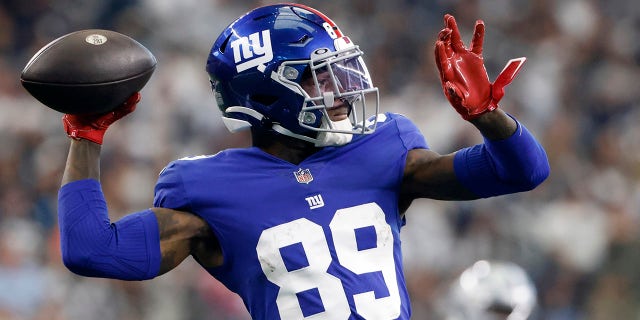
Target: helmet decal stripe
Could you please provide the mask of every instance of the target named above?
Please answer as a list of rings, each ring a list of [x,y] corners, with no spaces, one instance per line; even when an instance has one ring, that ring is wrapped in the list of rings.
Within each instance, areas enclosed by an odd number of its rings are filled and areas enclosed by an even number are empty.
[[[335,35],[334,39],[343,37],[343,35],[338,26],[329,18],[321,12],[315,9],[301,4],[291,3],[290,5],[297,7],[302,8],[311,12],[315,14],[325,21],[330,28],[329,29],[325,27],[325,28],[329,34],[334,33]]]

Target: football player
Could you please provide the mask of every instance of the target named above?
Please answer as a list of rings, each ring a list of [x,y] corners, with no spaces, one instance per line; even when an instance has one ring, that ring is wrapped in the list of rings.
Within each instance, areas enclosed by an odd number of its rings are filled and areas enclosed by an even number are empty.
[[[533,282],[525,270],[520,266],[512,262],[496,260],[479,260],[464,270],[452,284],[448,291],[443,297],[441,306],[442,319],[449,320],[526,320],[534,313],[537,303],[537,291]]]
[[[253,319],[409,319],[411,311],[403,273],[399,232],[405,223],[404,213],[414,198],[468,200],[526,191],[537,187],[550,173],[544,149],[521,123],[497,107],[506,86],[517,73],[524,59],[513,60],[492,84],[489,80],[482,59],[484,24],[478,20],[470,47],[464,46],[454,18],[447,14],[436,44],[436,59],[445,96],[463,119],[471,122],[485,138],[483,143],[444,156],[430,150],[421,132],[410,120],[398,114],[378,112],[378,91],[371,79],[360,50],[327,16],[312,8],[298,4],[277,4],[254,9],[230,24],[214,42],[206,64],[213,92],[225,124],[232,131],[251,130],[253,147],[225,150],[216,154],[175,160],[163,169],[156,184],[153,207],[110,222],[99,180],[99,157],[104,134],[109,125],[134,110],[141,96],[137,93],[119,109],[101,116],[65,115],[63,120],[65,131],[72,139],[59,197],[59,218],[64,265],[79,275],[130,280],[151,279],[174,268],[190,255],[218,281],[241,297]]]

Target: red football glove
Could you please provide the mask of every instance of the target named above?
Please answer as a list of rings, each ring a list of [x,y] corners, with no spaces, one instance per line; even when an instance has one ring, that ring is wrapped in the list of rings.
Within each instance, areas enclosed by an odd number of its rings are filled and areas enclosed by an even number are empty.
[[[101,114],[91,114],[77,115],[65,114],[62,118],[64,129],[69,137],[77,140],[84,139],[91,141],[98,144],[102,144],[104,135],[108,127],[115,122],[135,110],[137,104],[141,98],[140,92],[133,95],[124,103],[119,107],[107,113]]]
[[[485,113],[496,109],[500,100],[504,95],[504,89],[515,77],[526,59],[525,57],[511,59],[493,83],[490,82],[483,62],[482,51],[485,29],[483,20],[476,20],[473,37],[469,49],[464,46],[455,19],[447,13],[444,17],[445,28],[439,34],[435,46],[435,59],[439,72],[444,93],[450,103],[465,120],[472,120]]]

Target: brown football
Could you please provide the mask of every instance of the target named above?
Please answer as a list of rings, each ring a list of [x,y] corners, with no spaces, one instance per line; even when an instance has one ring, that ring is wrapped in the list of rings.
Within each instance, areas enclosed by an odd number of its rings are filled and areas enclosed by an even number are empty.
[[[21,83],[28,92],[39,101],[50,108],[63,113],[78,114],[105,113],[119,106],[133,94],[140,91],[147,83],[154,71],[157,63],[155,56],[144,46],[129,36],[110,30],[90,29],[69,33],[51,42],[38,51],[26,65],[21,74]]]

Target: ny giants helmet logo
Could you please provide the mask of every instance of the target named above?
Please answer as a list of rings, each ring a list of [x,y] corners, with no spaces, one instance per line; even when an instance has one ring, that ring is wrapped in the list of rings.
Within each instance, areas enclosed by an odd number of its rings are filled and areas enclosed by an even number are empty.
[[[241,72],[248,69],[256,67],[263,73],[265,68],[265,63],[270,62],[273,58],[273,53],[271,44],[270,31],[269,29],[254,33],[246,37],[242,37],[233,41],[230,45],[233,50],[234,56],[234,60],[236,64],[237,72]]]

